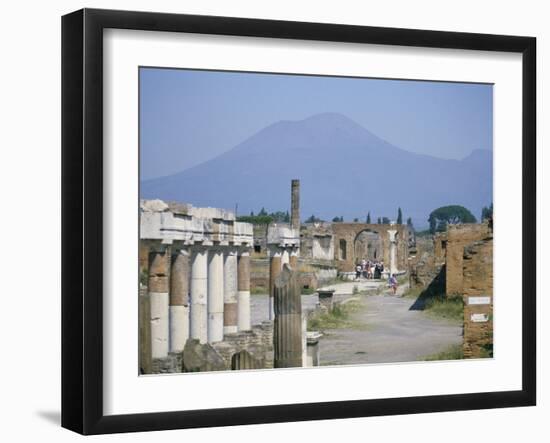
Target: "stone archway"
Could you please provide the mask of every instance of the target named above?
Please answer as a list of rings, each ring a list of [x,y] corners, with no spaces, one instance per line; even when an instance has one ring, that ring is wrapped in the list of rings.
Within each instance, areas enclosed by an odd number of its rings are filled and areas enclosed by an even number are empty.
[[[363,259],[372,261],[383,259],[383,244],[380,233],[369,229],[365,229],[358,233],[354,241],[354,261],[357,262]]]
[[[239,352],[234,354],[231,359],[231,370],[256,369],[261,368],[261,364],[246,350],[242,350]]]

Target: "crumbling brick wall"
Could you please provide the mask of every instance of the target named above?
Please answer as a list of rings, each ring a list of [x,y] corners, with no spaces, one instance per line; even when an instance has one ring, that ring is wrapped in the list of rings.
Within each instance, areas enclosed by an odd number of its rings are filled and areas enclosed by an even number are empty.
[[[493,240],[491,235],[479,241],[471,243],[464,248],[463,259],[463,286],[464,308],[464,357],[469,358],[487,357],[492,355],[493,331]]]
[[[461,296],[463,293],[463,263],[464,247],[473,242],[479,241],[491,235],[488,223],[481,224],[470,224],[448,225],[446,236],[446,256],[445,260],[446,268],[446,292],[447,296]]]
[[[258,364],[257,368],[266,369],[273,368],[274,361],[273,346],[273,322],[266,321],[258,325],[254,325],[251,331],[244,331],[233,334],[229,334],[224,337],[224,341],[218,343],[214,343],[212,346],[219,354],[225,362],[227,370],[232,369],[232,360],[234,355],[244,350],[250,354]]]

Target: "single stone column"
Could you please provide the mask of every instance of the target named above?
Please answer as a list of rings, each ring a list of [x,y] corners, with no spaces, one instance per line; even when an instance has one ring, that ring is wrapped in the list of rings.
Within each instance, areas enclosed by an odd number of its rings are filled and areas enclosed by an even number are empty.
[[[274,247],[270,253],[270,269],[269,292],[269,319],[272,320],[274,319],[274,298],[274,285],[275,281],[281,272],[282,266],[282,255],[280,250],[278,247]]]
[[[182,352],[186,342],[189,337],[189,254],[187,250],[181,249],[173,258],[172,263],[170,285],[170,352]]]
[[[299,230],[300,228],[300,185],[300,181],[294,178],[291,182],[291,228]]]
[[[149,262],[148,287],[150,307],[151,339],[151,350],[152,358],[163,358],[167,357],[169,348],[169,279],[170,247],[160,247],[156,250],[154,250],[150,253]]]
[[[238,296],[238,283],[237,279],[238,267],[238,262],[237,251],[231,248],[224,257],[224,334],[236,333],[238,330],[238,306],[237,302]]]
[[[302,318],[301,297],[296,272],[292,272],[288,266],[285,266],[280,274],[277,278],[274,285],[274,309],[275,313],[274,328],[274,368],[301,367],[303,363],[303,349]]]
[[[302,367],[308,367],[307,341],[307,313],[303,312],[302,311],[301,318],[301,322],[302,330],[301,328],[302,336],[301,334],[302,342]]]
[[[389,239],[390,243],[390,267],[389,265],[390,274],[393,275],[397,273],[396,262],[396,235],[397,231],[395,230],[388,230]]]
[[[208,290],[207,283],[207,251],[203,248],[194,250],[191,257],[190,309],[190,338],[197,339],[202,343],[207,343],[207,294]]]
[[[238,331],[246,331],[251,329],[250,300],[250,255],[248,251],[243,251],[238,258]]]
[[[152,373],[152,354],[151,331],[151,315],[150,298],[149,294],[145,288],[139,290],[139,346],[140,374],[148,374]]]
[[[224,296],[224,279],[223,252],[219,249],[215,249],[211,251],[208,263],[208,342],[213,343],[218,342],[223,340],[223,336]]]
[[[297,248],[293,248],[290,253],[290,257],[289,262],[290,267],[294,270],[298,270],[298,263],[299,249]]]

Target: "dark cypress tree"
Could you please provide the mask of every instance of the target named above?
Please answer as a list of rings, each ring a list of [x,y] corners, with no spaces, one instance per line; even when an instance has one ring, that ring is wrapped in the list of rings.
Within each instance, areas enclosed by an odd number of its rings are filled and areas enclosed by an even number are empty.
[[[403,219],[402,212],[401,208],[399,206],[398,211],[397,219],[396,223],[400,225],[403,223]]]
[[[367,224],[371,224],[371,220],[370,211],[369,211],[366,218],[366,222]]]

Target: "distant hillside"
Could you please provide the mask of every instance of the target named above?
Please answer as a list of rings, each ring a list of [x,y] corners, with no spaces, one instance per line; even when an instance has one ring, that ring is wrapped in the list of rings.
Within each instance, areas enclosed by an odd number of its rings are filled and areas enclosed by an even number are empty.
[[[270,211],[287,210],[290,206],[290,180],[298,177],[301,181],[301,212],[303,220],[313,214],[327,220],[339,215],[349,222],[356,216],[363,220],[369,210],[373,219],[384,216],[395,219],[399,205],[403,210],[404,219],[411,216],[416,226],[426,226],[429,213],[441,205],[458,204],[467,207],[478,219],[482,208],[492,202],[492,151],[476,150],[462,160],[448,160],[412,153],[398,148],[386,142],[343,115],[328,113],[316,115],[301,121],[281,121],[267,127],[232,149],[211,160],[173,175],[141,182],[141,197],[183,201],[199,206],[209,206],[233,209],[238,202],[239,214],[246,214],[264,207]]]

